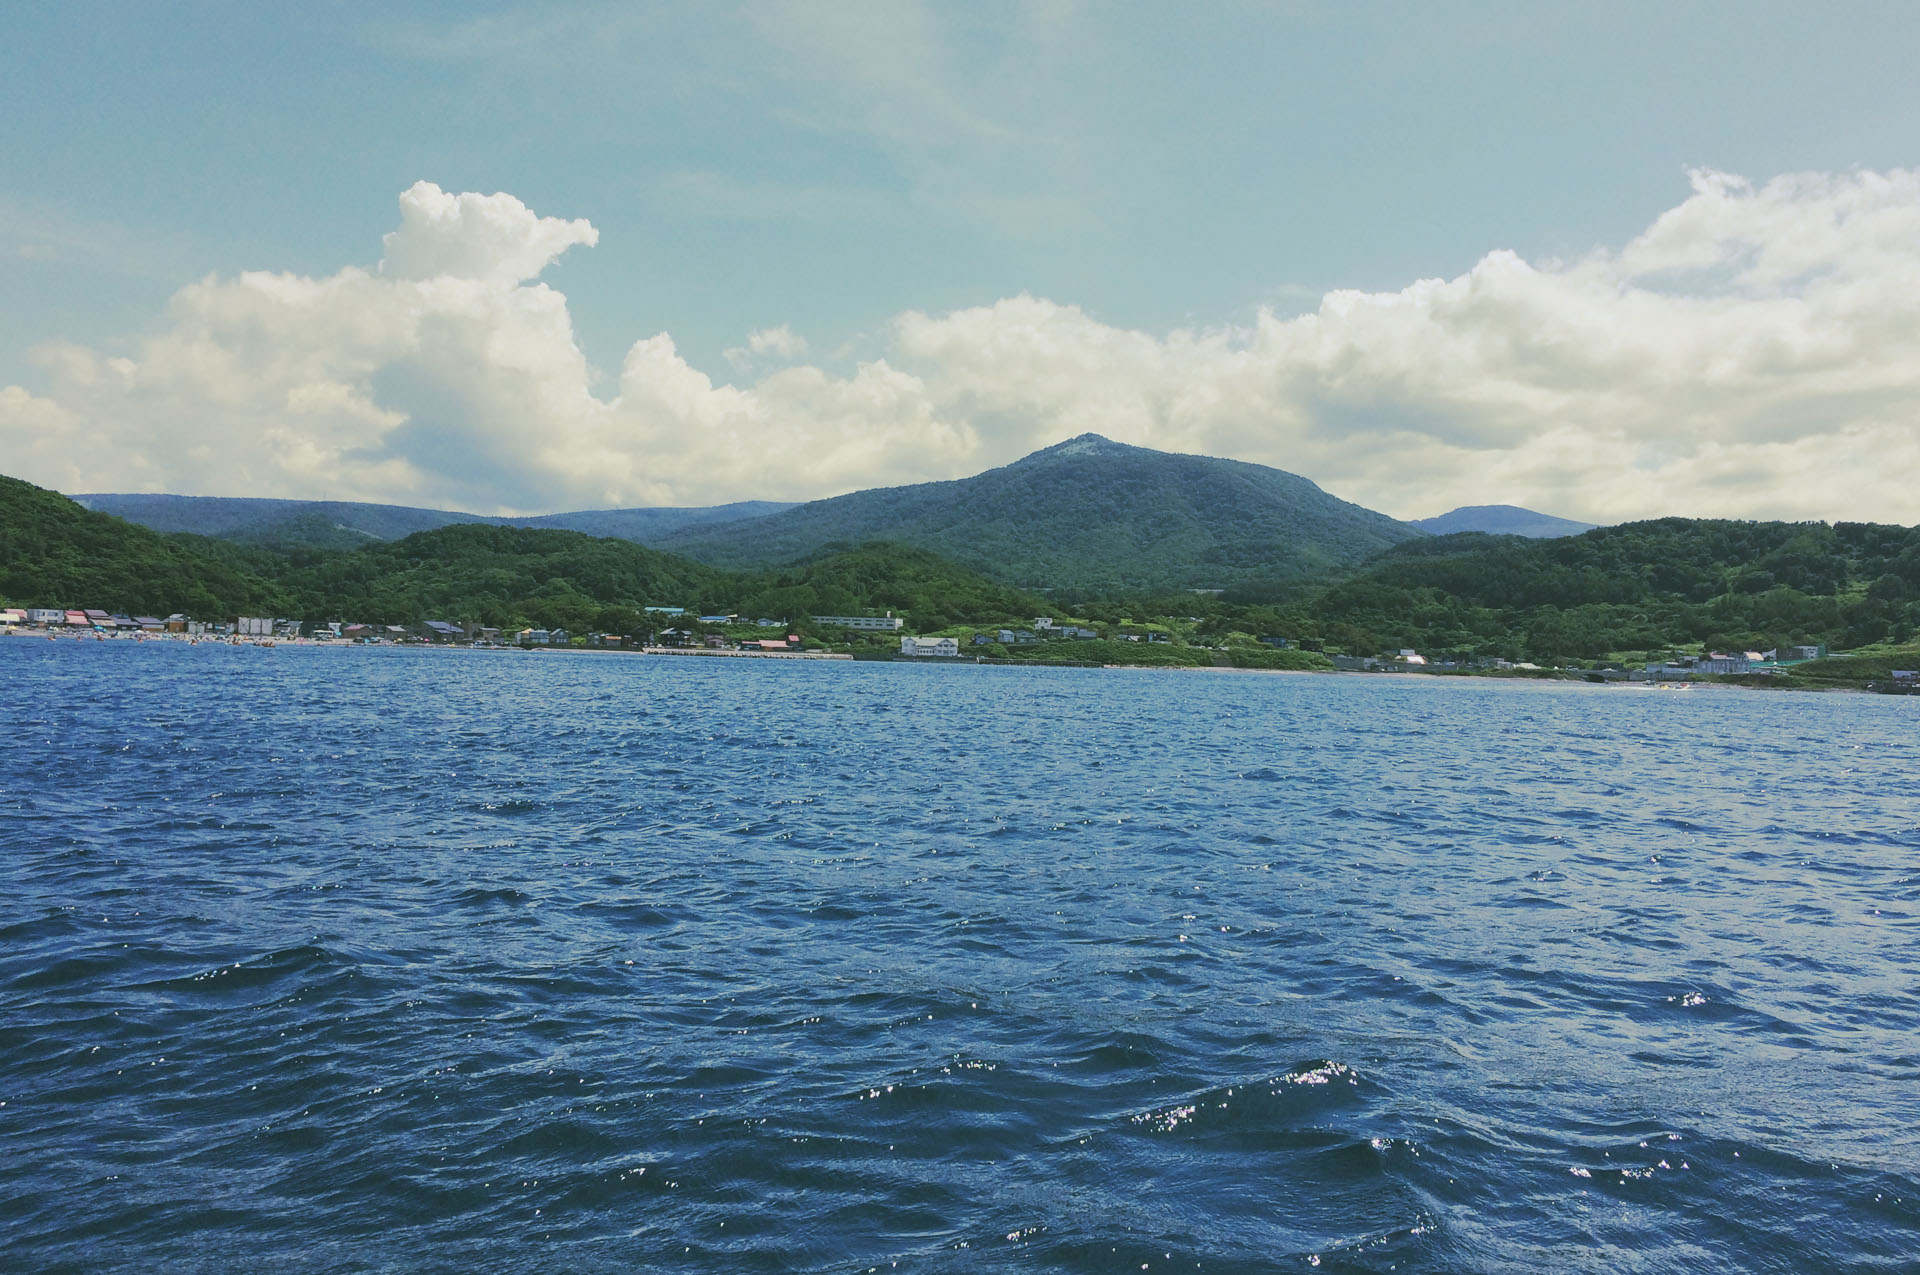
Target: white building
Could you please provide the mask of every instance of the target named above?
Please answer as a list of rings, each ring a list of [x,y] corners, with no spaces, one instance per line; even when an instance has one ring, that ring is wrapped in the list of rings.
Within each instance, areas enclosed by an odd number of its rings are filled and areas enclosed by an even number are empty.
[[[956,637],[926,637],[902,636],[900,652],[903,656],[914,657],[957,657],[959,653],[959,643]]]
[[[838,628],[861,631],[896,632],[904,626],[904,621],[889,614],[883,617],[811,616],[813,623],[824,628]]]

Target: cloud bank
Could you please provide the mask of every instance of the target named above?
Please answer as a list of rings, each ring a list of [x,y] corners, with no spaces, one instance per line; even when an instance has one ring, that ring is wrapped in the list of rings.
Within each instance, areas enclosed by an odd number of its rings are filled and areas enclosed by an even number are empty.
[[[728,358],[743,384],[715,384],[660,334],[635,342],[610,390],[601,391],[575,340],[565,297],[537,280],[564,252],[596,243],[590,223],[539,216],[511,195],[450,194],[424,181],[405,192],[379,264],[316,278],[259,271],[182,288],[130,358],[60,343],[32,351],[45,385],[0,387],[0,470],[53,488],[382,500],[496,512],[822,496],[867,486],[962,476],[1088,429],[1144,446],[1243,458],[1303,473],[1344,497],[1407,518],[1466,504],[1509,502],[1602,522],[1666,514],[1920,521],[1920,173],[1783,176],[1759,186],[1717,171],[1693,174],[1691,195],[1626,245],[1562,263],[1493,250],[1459,278],[1419,280],[1394,293],[1333,292],[1303,316],[1260,312],[1250,325],[1153,333],[1110,327],[1073,306],[1025,295],[942,315],[907,312],[889,325],[882,358],[834,369],[804,362],[810,347],[786,322],[755,331]]]

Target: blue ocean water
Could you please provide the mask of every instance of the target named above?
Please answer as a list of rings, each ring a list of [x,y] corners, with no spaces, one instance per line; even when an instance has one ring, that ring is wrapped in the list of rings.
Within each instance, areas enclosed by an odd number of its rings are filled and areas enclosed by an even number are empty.
[[[66,642],[0,639],[0,1268],[28,1271],[1914,1271],[1920,1250],[1920,700],[1450,680]]]

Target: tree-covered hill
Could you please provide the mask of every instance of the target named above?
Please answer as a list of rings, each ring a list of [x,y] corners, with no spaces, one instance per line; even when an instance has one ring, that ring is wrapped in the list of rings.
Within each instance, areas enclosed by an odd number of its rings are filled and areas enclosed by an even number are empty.
[[[1357,563],[1423,532],[1328,495],[1304,477],[1245,462],[1159,452],[1085,435],[968,479],[865,491],[815,502],[749,521],[690,528],[660,542],[660,546],[729,568],[767,568],[802,560],[830,546],[885,540],[927,548],[1015,586],[1097,593],[1223,587],[1242,582],[1296,579]]]
[[[1920,529],[1864,524],[1749,522],[1672,518],[1597,529],[1575,537],[1543,540],[1464,534],[1402,545],[1319,598],[1309,609],[1331,640],[1351,649],[1478,650],[1541,659],[1647,650],[1685,641],[1748,650],[1811,642],[1843,647],[1906,637],[1920,627]]]
[[[26,607],[99,608],[117,612],[166,615],[177,610],[205,617],[227,617],[243,613],[273,614],[285,610],[291,599],[282,587],[232,563],[111,515],[90,511],[63,496],[17,479],[0,476],[0,595],[11,605]]]
[[[377,623],[407,623],[429,618],[503,626],[529,623],[578,631],[597,628],[626,632],[641,628],[640,609],[649,605],[710,606],[737,588],[728,576],[707,566],[621,540],[597,538],[576,532],[461,523],[288,567],[286,582],[305,618],[345,619]]]
[[[751,616],[787,619],[817,615],[876,615],[887,611],[903,617],[913,631],[930,632],[958,624],[1025,621],[1048,610],[1048,604],[1036,596],[1004,586],[967,567],[924,549],[876,541],[848,551],[829,554],[783,572],[745,578],[736,610]]]

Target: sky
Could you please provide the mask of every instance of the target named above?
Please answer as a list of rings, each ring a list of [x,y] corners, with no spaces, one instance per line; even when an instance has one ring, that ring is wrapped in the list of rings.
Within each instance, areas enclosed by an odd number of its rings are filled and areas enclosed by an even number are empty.
[[[816,497],[975,473],[1080,433],[1273,465],[1397,518],[1499,502],[1602,523],[1666,515],[1920,522],[1920,7],[1904,4],[1132,4],[169,4],[19,0],[0,19],[0,472],[71,493],[125,491],[364,500],[498,513]]]

